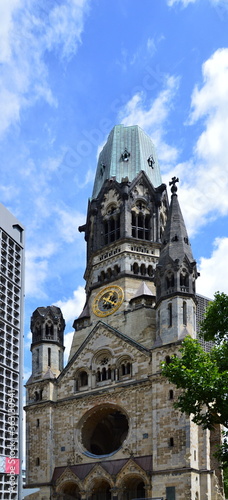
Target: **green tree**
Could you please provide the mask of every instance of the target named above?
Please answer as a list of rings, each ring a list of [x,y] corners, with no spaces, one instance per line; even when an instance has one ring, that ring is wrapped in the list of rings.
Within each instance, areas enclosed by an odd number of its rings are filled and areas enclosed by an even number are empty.
[[[165,377],[178,388],[182,389],[174,405],[180,411],[189,415],[192,414],[192,420],[197,424],[212,430],[218,423],[228,429],[228,318],[228,298],[227,294],[216,292],[214,301],[210,303],[206,311],[204,319],[201,325],[201,335],[206,341],[211,340],[215,343],[210,352],[205,352],[198,341],[186,336],[180,348],[180,356],[173,356],[169,364],[163,364],[162,368],[162,372]],[[228,433],[226,430],[224,437],[223,443],[218,450],[217,455],[224,469],[228,467]]]

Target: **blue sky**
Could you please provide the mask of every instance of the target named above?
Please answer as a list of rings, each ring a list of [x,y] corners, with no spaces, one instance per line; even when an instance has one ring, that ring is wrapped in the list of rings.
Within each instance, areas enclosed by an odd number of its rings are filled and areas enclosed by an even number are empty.
[[[98,153],[113,126],[119,123],[130,125],[138,124],[151,136],[156,146],[164,183],[175,175],[180,178],[179,197],[200,274],[197,292],[210,297],[218,290],[228,293],[228,194],[228,0],[55,0],[8,0],[0,3],[0,164],[1,168],[0,201],[26,226],[25,379],[31,366],[29,322],[32,312],[39,306],[55,304],[60,306],[67,322],[66,345],[70,345],[73,320],[80,314],[84,299],[85,242],[76,228],[85,222],[88,199],[92,191]]]

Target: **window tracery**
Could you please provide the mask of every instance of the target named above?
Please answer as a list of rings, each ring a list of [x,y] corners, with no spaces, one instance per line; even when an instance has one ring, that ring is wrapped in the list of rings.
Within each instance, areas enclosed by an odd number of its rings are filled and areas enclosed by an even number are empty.
[[[82,370],[79,370],[76,376],[75,381],[75,391],[80,391],[78,390],[83,389],[88,386],[88,374],[86,370],[84,369],[80,369]]]

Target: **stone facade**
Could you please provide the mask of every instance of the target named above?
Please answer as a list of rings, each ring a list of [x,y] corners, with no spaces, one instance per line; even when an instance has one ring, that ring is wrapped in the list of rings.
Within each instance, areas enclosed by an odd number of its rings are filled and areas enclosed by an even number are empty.
[[[93,197],[89,203],[87,221],[80,230],[85,232],[87,244],[86,290],[87,296],[85,307],[74,323],[75,332],[68,363],[64,369],[62,365],[64,320],[58,307],[38,308],[33,314],[31,326],[33,337],[32,349],[33,361],[32,375],[27,383],[26,422],[27,436],[27,487],[39,487],[40,491],[30,497],[36,500],[60,499],[97,500],[131,500],[137,498],[177,500],[224,500],[221,474],[213,455],[216,443],[220,441],[220,429],[213,433],[196,426],[190,418],[173,409],[177,391],[161,374],[161,362],[169,362],[171,356],[177,353],[183,338],[188,334],[196,338],[196,306],[195,283],[197,272],[176,193],[176,179],[172,181],[172,197],[170,207],[164,184],[156,185],[156,179],[160,179],[158,163],[154,158],[154,147],[147,136],[139,128],[118,126],[111,134],[99,159]],[[118,178],[119,169],[125,174],[123,179]],[[137,152],[144,147],[146,151],[140,156]]]

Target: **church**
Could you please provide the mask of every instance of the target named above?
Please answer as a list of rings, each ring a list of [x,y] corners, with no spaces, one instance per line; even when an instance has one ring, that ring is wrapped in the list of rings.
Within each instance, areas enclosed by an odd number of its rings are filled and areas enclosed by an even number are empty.
[[[216,445],[220,440],[220,429],[210,432],[194,424],[188,416],[182,414],[172,407],[178,392],[161,374],[161,362],[169,363],[171,356],[177,353],[185,335],[196,337],[197,298],[195,284],[198,275],[196,265],[178,200],[177,177],[170,181],[171,193],[169,202],[167,187],[162,182],[156,151],[151,139],[140,127],[119,125],[113,128],[99,156],[92,196],[89,200],[86,223],[78,229],[84,234],[87,247],[87,260],[85,274],[86,303],[80,315],[74,322],[74,334],[67,366],[63,366],[65,322],[60,309],[56,306],[38,307],[31,317],[32,345],[32,374],[26,385],[26,427],[27,487],[40,489],[28,498],[40,500],[131,500],[136,499],[171,500],[224,500],[221,471],[214,456]]]

